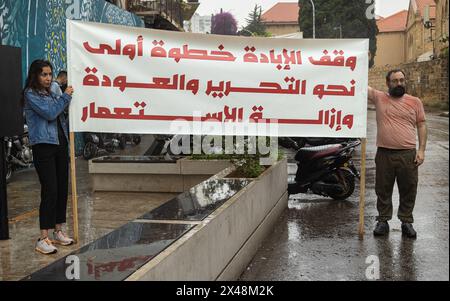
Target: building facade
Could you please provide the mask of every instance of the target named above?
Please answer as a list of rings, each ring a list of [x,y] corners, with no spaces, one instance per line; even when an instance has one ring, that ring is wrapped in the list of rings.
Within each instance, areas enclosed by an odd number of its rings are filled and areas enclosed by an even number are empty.
[[[300,32],[300,29],[298,19],[300,9],[298,3],[289,3],[279,2],[271,8],[262,14],[262,22],[266,27],[267,32],[274,36],[277,36]]]
[[[406,35],[405,31],[408,12],[409,11],[405,10],[385,18],[379,18],[377,21],[377,26],[379,30],[379,34],[377,36],[377,50],[375,58],[374,66],[396,65],[405,62],[406,56],[405,41]]]
[[[447,55],[448,55],[449,37],[449,0],[411,0],[409,4],[408,10],[402,11],[385,18],[377,18],[377,25],[380,33],[377,36],[377,53],[375,59],[375,66],[397,65],[403,63],[420,62],[427,61]]]
[[[435,0],[436,4],[436,12],[435,33],[434,46],[435,52],[438,57],[442,57],[444,54],[448,55],[449,39],[449,0]]]
[[[436,21],[436,5],[434,0],[411,0],[409,8],[406,29],[406,62],[421,61],[425,61],[433,59],[434,55],[434,28]]]
[[[126,7],[127,10],[139,16],[144,22],[146,28],[150,28],[174,31],[184,31],[184,27],[185,21],[190,20],[200,4],[198,0],[118,0],[111,0],[117,5]]]
[[[189,21],[185,21],[185,25],[184,27],[185,31],[189,32],[198,33],[208,34],[211,33],[212,17],[213,16],[202,16],[197,13],[195,13]]]

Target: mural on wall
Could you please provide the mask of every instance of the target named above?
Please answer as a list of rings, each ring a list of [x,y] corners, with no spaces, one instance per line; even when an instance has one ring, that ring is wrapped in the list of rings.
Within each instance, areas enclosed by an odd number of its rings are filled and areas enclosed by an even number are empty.
[[[53,65],[55,74],[56,74],[61,70],[66,68],[66,43],[65,30],[60,30],[65,27],[65,8],[61,4],[62,0],[47,0],[47,8],[45,12],[45,19],[47,22],[45,33],[45,45],[44,49],[45,53],[45,59],[49,60]]]
[[[132,24],[135,20],[132,16],[131,14],[122,14],[123,10],[118,7],[114,5],[109,5],[104,7],[104,11],[103,18],[104,19],[103,23],[118,24]]]
[[[143,27],[144,23],[139,17],[123,10],[114,5],[102,0],[0,0],[0,40],[2,44],[14,46],[22,48],[23,58],[23,74],[25,79],[28,66],[34,59],[43,58],[50,60],[54,67],[56,72],[66,69],[66,37],[65,22],[66,18],[76,20],[116,24],[138,27]]]
[[[139,17],[103,0],[0,0],[0,44],[13,46],[22,48],[22,75],[25,82],[29,65],[36,59],[45,59],[51,62],[56,74],[62,70],[67,70],[66,39],[66,19],[115,24],[137,27],[144,27],[144,23]],[[77,154],[83,148],[81,134],[77,134],[76,144]]]
[[[20,16],[26,16],[28,13],[27,6],[23,5],[22,1],[6,0],[0,0],[0,40],[4,45],[8,45],[17,47],[21,47],[25,45],[26,39],[26,26],[25,22],[17,22],[17,18]]]

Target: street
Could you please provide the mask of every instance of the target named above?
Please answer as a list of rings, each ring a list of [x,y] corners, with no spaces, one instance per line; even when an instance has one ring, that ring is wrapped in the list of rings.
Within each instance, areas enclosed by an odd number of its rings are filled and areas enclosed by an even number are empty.
[[[245,281],[262,280],[290,281],[305,280],[367,280],[366,269],[371,269],[374,263],[373,259],[378,258],[380,263],[379,280],[449,280],[449,185],[448,181],[449,163],[449,119],[432,113],[427,114],[429,134],[425,163],[419,168],[419,186],[414,215],[415,221],[414,225],[418,233],[418,240],[402,239],[401,224],[396,215],[398,204],[398,191],[395,187],[393,197],[394,215],[390,223],[391,231],[388,237],[374,238],[372,231],[376,223],[376,197],[374,188],[375,170],[374,156],[376,151],[375,140],[376,134],[375,111],[369,111],[367,158],[365,224],[365,235],[362,241],[358,236],[359,202],[359,186],[347,201],[339,202],[317,196],[301,194],[290,197],[288,208],[280,218],[272,233],[265,241],[240,279]],[[355,154],[355,162],[359,165],[359,153]],[[291,166],[290,174],[295,174],[295,165]],[[367,257],[373,255],[377,257]]]
[[[449,264],[449,0],[348,1],[300,0],[178,0],[18,1],[0,0],[0,114],[0,173],[7,176],[0,178],[0,280],[222,281],[288,281],[449,281]],[[399,209],[399,188],[394,184],[391,209],[388,191],[394,175],[399,175],[402,205]],[[413,168],[414,131],[417,127],[417,158],[418,168]],[[319,138],[318,148],[298,149],[316,144],[307,138]],[[387,148],[377,154],[377,121],[380,146]],[[385,221],[393,210],[388,233]],[[305,138],[297,143],[283,137]],[[181,295],[193,295],[183,287]]]
[[[8,203],[10,239],[0,241],[0,280],[19,280],[34,272],[71,253],[127,223],[142,214],[159,206],[177,194],[170,193],[141,193],[119,192],[92,192],[92,181],[88,173],[88,162],[81,157],[76,159],[78,201],[80,228],[80,239],[79,243],[59,249],[56,255],[42,256],[34,250],[35,243],[39,235],[39,222],[40,186],[37,174],[34,168],[22,170],[14,174],[8,187]],[[141,155],[147,150],[153,141],[152,135],[146,135],[138,146],[128,146],[125,150],[116,152],[116,154]],[[72,228],[72,207],[71,196],[69,195],[66,227],[70,232]]]
[[[449,245],[448,212],[449,190],[448,181],[449,143],[448,118],[428,113],[429,139],[424,166],[420,167],[418,196],[414,216],[418,237],[416,241],[402,238],[399,222],[395,216],[398,205],[398,191],[394,188],[394,216],[390,224],[392,233],[386,238],[374,238],[372,232],[377,214],[374,187],[375,168],[374,164],[375,148],[375,111],[369,111],[366,187],[365,226],[366,233],[363,241],[358,236],[359,200],[359,186],[347,201],[339,202],[317,196],[306,194],[291,195],[288,208],[281,216],[272,232],[266,239],[240,279],[245,281],[260,280],[366,280],[366,270],[373,262],[373,254],[380,262],[380,280],[449,280]],[[80,247],[76,245],[51,257],[34,256],[33,247],[37,234],[39,182],[34,168],[17,172],[8,186],[10,229],[13,240],[0,242],[0,279],[17,280]],[[166,201],[172,194],[100,193],[93,193],[87,170],[87,162],[80,158],[77,162],[77,170],[82,245],[92,241],[126,222]],[[153,141],[146,136],[138,147],[128,147],[122,154],[133,155],[142,155]],[[290,177],[294,177],[296,166],[293,160],[293,151],[285,150],[290,162],[288,166]],[[359,149],[355,154],[355,163],[359,169]]]

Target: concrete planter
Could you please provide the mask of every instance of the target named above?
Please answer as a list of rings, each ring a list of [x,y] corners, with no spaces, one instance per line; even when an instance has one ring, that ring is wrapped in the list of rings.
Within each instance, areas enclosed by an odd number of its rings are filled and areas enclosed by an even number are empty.
[[[175,160],[171,162],[160,162],[148,160],[138,160],[134,159],[124,160],[120,163],[116,162],[111,162],[103,158],[89,160],[89,173],[92,179],[94,191],[111,191],[134,192],[168,192],[172,193],[183,192],[207,179],[233,164],[229,161],[225,160],[192,160],[189,158],[183,158]]]
[[[266,170],[249,184],[192,229],[128,278],[127,280],[200,280],[204,281],[219,280],[236,280],[253,257],[263,240],[272,229],[274,224],[282,212],[287,206],[287,160],[283,159]],[[228,168],[227,172],[220,173],[221,178],[232,170]]]

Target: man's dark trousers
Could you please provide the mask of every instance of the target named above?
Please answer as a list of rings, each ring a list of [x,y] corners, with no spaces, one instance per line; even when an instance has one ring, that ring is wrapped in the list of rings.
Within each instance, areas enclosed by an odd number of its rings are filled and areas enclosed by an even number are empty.
[[[400,203],[398,211],[398,218],[405,223],[414,223],[413,212],[417,192],[418,178],[418,168],[415,164],[416,149],[406,150],[396,150],[383,148],[379,147],[375,158],[376,168],[376,180],[377,208],[379,215],[376,221],[387,221],[391,219],[393,214],[392,197],[393,189],[395,181],[397,182],[400,198]]]

